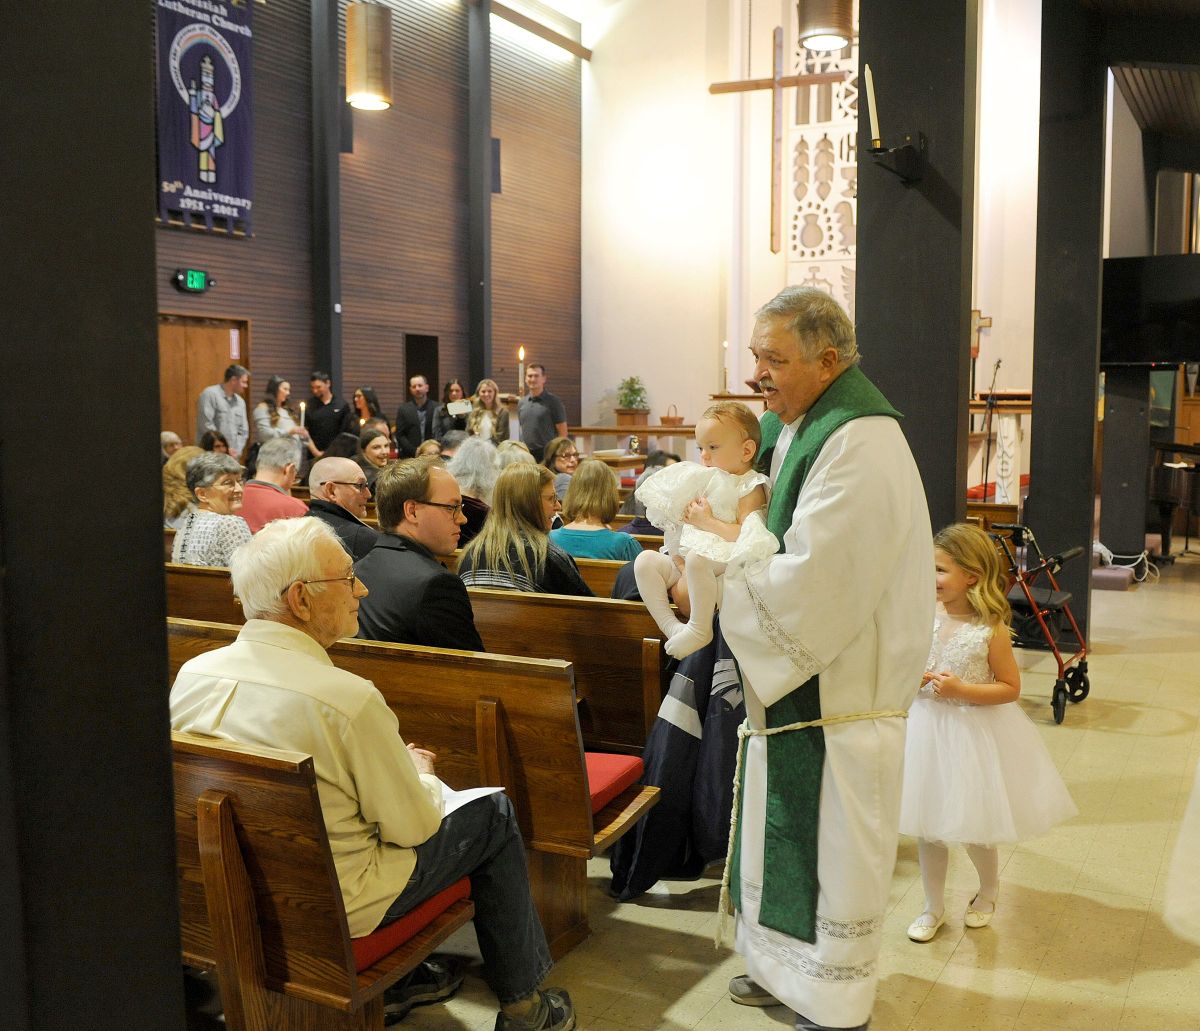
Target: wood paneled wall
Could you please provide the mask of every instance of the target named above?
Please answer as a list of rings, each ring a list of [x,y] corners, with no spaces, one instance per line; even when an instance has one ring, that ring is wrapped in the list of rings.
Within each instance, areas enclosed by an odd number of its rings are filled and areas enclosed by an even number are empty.
[[[254,153],[253,237],[238,238],[181,228],[159,228],[156,234],[159,311],[250,319],[252,327],[250,363],[252,369],[251,398],[256,403],[271,374],[289,376],[296,398],[305,397],[313,358],[310,245],[311,210],[311,136],[309,4],[304,0],[276,0],[254,8]],[[217,281],[217,287],[202,295],[180,293],[168,282],[177,267],[204,267]],[[219,382],[221,370],[216,370],[212,382]]]
[[[390,417],[407,395],[403,340],[406,332],[439,337],[439,379],[467,378],[467,25],[465,3],[391,2],[394,38],[393,108],[384,112],[354,112],[353,152],[341,156],[341,231],[344,382],[334,387],[347,398],[360,385],[373,385]],[[255,151],[254,237],[242,239],[164,227],[157,232],[160,310],[251,319],[253,396],[275,372],[292,378],[294,397],[305,397],[314,353],[311,281],[310,25],[306,0],[275,0],[255,8]],[[502,140],[503,193],[493,196],[494,376],[506,391],[516,388],[516,345],[525,342],[530,358],[548,366],[551,391],[564,399],[572,422],[579,419],[580,335],[579,269],[581,76],[579,59],[555,61],[497,35],[493,45],[493,134]],[[179,293],[167,282],[175,267],[205,267],[219,282],[212,292],[198,296]]]
[[[502,192],[492,197],[493,351],[495,377],[503,389],[512,390],[517,378],[517,344],[525,344],[528,361],[546,365],[549,390],[564,400],[572,424],[580,421],[581,333],[580,286],[581,61],[576,58],[564,60],[547,57],[495,34],[493,38],[493,135],[500,139]]]
[[[357,385],[374,386],[389,417],[408,396],[403,340],[405,332],[439,337],[439,380],[467,376],[467,22],[463,4],[393,2],[393,107],[386,112],[354,112],[354,152],[342,157],[342,282],[344,365],[347,397]]]

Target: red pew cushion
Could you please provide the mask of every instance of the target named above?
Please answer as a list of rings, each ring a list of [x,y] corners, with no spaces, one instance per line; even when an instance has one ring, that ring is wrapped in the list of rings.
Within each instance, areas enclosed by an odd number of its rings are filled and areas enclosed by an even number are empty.
[[[626,755],[586,752],[585,756],[593,814],[597,813],[621,793],[640,780],[644,772],[644,764],[640,758]]]
[[[414,937],[454,903],[470,896],[470,879],[465,877],[428,899],[400,918],[363,937],[353,938],[351,942],[357,971],[361,972],[401,946]]]

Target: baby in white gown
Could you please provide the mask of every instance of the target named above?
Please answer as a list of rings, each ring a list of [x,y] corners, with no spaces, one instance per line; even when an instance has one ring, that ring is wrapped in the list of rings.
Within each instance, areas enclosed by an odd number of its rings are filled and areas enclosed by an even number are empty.
[[[663,552],[644,551],[635,561],[635,575],[641,598],[667,638],[664,650],[678,659],[701,648],[712,639],[712,622],[719,594],[718,578],[730,564],[744,564],[767,558],[778,551],[778,541],[763,523],[769,479],[753,470],[753,460],[762,439],[757,418],[742,403],[722,401],[709,407],[696,426],[696,439],[701,451],[701,464],[686,462],[674,464],[649,477],[637,488],[636,496],[646,507],[647,520],[664,530]],[[672,613],[669,591],[681,577],[676,557],[683,559],[691,611],[689,621],[684,625]]]

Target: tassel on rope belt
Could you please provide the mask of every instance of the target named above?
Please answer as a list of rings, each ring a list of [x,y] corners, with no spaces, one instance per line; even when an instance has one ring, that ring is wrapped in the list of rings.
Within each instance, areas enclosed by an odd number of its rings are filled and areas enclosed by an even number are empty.
[[[739,823],[741,799],[741,781],[746,739],[758,736],[765,737],[817,727],[821,727],[867,720],[908,717],[907,710],[879,710],[868,712],[838,715],[807,721],[797,722],[774,728],[752,728],[747,718],[737,727],[738,749],[734,774],[732,808],[727,853],[719,897],[718,922],[713,944],[719,947],[725,939],[728,931],[728,919],[732,912],[730,897],[731,862]]]

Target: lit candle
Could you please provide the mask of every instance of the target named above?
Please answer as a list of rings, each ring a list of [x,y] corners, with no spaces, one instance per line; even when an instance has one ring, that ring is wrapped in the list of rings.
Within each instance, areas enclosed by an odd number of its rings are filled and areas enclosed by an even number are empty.
[[[525,379],[525,368],[524,363],[525,353],[525,349],[522,344],[518,351],[518,396],[523,394]]]
[[[363,427],[364,426],[366,421],[365,418],[360,418],[359,422],[360,426],[360,432]]]
[[[865,65],[865,74],[866,92],[870,125],[871,145],[872,149],[881,149],[882,145],[879,127],[872,73],[869,65]]]
[[[302,400],[299,405],[300,411],[300,426],[303,430],[305,426],[306,403]]]

